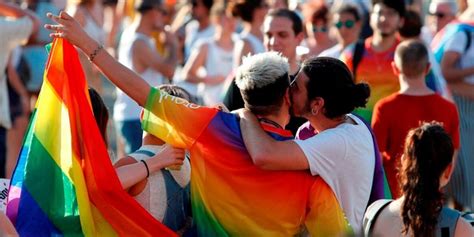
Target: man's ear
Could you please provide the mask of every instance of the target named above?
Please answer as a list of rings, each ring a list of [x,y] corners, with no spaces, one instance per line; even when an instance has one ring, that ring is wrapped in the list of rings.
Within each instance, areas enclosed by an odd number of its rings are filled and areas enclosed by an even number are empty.
[[[312,100],[311,99],[310,105],[312,110],[313,108],[317,109],[318,111],[322,111],[323,107],[324,109],[325,102],[323,98],[321,97],[317,97]]]
[[[395,62],[396,61],[392,61],[391,63],[392,71],[397,77],[400,75],[400,71]]]
[[[428,63],[425,70],[425,75],[429,75],[428,74],[431,68],[431,64],[429,63]]]
[[[296,38],[298,45],[300,45],[304,38],[304,33],[303,32],[299,32],[301,33],[297,34],[295,38]]]
[[[445,169],[442,174],[440,178],[440,188],[441,188],[447,185],[449,181],[454,170],[454,166],[452,162],[445,168]]]
[[[290,93],[290,88],[288,87],[285,92],[284,97],[284,101],[290,106],[292,106],[292,102],[291,104],[292,101],[290,97],[291,96]]]
[[[405,23],[405,18],[404,17],[400,17],[399,25],[399,29],[402,28]]]

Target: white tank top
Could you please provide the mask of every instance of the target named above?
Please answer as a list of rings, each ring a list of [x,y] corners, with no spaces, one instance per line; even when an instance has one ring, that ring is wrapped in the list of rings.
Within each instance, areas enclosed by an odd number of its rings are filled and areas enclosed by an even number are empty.
[[[266,51],[265,47],[263,43],[259,38],[254,35],[250,33],[248,33],[244,35],[241,35],[241,39],[249,42],[252,48],[253,54],[255,54],[262,53]]]
[[[164,177],[161,170],[150,174],[147,184],[141,193],[133,198],[152,215],[156,220],[162,221],[166,212],[167,206],[167,195]],[[184,159],[184,162],[180,170],[169,170],[175,180],[181,187],[185,187],[190,181],[190,165],[188,159]],[[162,150],[163,146],[159,145],[144,145],[138,149],[144,151],[148,151],[154,154],[156,154]],[[128,155],[137,161],[150,159],[150,156],[142,153],[133,153]]]
[[[232,71],[234,62],[234,58],[233,49],[229,50],[226,50],[218,46],[214,40],[213,41],[207,42],[208,48],[207,56],[205,64],[205,68],[207,76],[212,76],[221,75],[227,77]],[[208,85],[204,83],[200,83],[198,90],[198,94],[202,96],[205,105],[214,105],[218,103],[222,103],[226,91],[223,85],[226,85],[225,81],[219,84],[213,85]]]
[[[156,50],[153,39],[143,34],[135,32],[134,30],[128,30],[123,33],[120,42],[118,54],[119,62],[126,66],[128,68],[136,72],[136,69],[133,64],[133,53],[132,46],[137,40],[141,40],[147,43],[151,50]],[[113,116],[115,121],[138,120],[141,112],[141,107],[121,90],[117,86],[116,91],[116,100],[114,106],[114,112]],[[161,73],[148,67],[146,70],[139,74],[148,84],[154,87],[158,86],[164,83],[164,79]]]

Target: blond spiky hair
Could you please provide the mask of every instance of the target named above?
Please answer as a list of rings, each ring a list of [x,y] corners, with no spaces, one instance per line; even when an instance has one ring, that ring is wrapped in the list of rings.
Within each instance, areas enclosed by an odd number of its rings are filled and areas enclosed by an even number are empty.
[[[284,75],[289,73],[289,66],[287,58],[283,57],[281,53],[275,52],[266,52],[248,56],[243,58],[243,63],[238,67],[236,75],[236,84],[240,90],[247,90],[257,88],[261,88],[267,85],[274,83],[276,79]]]

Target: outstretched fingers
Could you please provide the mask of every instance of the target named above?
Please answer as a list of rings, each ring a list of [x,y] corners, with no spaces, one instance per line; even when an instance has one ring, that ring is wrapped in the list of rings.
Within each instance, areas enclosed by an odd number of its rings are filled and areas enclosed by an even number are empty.
[[[55,22],[62,25],[66,24],[68,19],[67,16],[69,16],[68,14],[62,11],[61,11],[59,15],[55,15],[51,13],[47,13],[47,17],[54,21]]]
[[[62,38],[67,37],[68,32],[71,25],[74,22],[72,17],[70,15],[63,11],[61,11],[59,15],[55,15],[51,13],[47,13],[47,17],[51,19],[58,24],[55,25],[51,24],[45,24],[45,28],[54,32],[50,33],[50,37],[57,38]]]

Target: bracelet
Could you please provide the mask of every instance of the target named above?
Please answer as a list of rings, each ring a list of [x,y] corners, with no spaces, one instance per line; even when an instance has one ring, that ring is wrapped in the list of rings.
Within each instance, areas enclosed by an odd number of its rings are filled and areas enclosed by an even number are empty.
[[[99,45],[89,56],[89,61],[92,62],[93,62],[94,59],[100,51],[104,48],[103,45]]]
[[[147,173],[146,178],[148,178],[150,173],[149,174],[149,169],[147,164],[145,160],[140,160],[144,165],[146,169]]]

